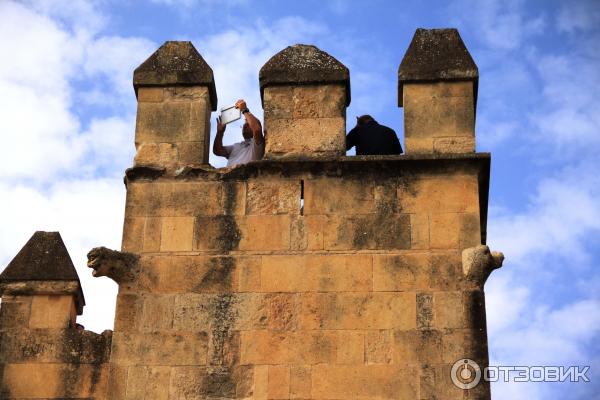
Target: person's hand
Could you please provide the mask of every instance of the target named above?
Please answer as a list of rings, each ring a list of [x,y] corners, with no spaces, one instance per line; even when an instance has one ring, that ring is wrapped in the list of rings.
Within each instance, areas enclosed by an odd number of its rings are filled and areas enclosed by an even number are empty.
[[[235,102],[235,108],[242,110],[247,109],[247,106],[245,100],[241,99]]]
[[[217,134],[224,134],[224,133],[226,129],[226,125],[221,123],[221,118],[219,117],[216,118],[217,128]]]

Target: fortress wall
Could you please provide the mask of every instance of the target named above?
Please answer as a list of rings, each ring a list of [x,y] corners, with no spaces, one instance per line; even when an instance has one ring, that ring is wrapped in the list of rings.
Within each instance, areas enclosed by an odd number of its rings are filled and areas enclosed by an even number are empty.
[[[483,283],[498,262],[485,245],[490,155],[475,152],[474,127],[478,71],[456,30],[418,30],[397,72],[399,105],[405,107],[405,156],[344,156],[345,109],[350,103],[349,71],[342,63],[314,46],[294,45],[279,52],[260,69],[259,78],[267,131],[265,159],[230,169],[215,169],[208,165],[209,112],[216,110],[217,98],[212,70],[189,42],[166,42],[133,73],[138,106],[135,165],[126,171],[127,198],[121,252],[101,248],[90,251],[88,264],[97,276],[109,276],[119,284],[114,332],[100,335],[75,329],[75,319],[85,304],[79,280],[58,233],[37,232],[1,275],[0,342],[0,397],[10,399],[350,399],[490,399],[489,385],[484,381],[471,390],[459,389],[451,380],[451,368],[458,359],[470,358],[484,368],[488,359]]]
[[[463,392],[449,381],[451,364],[467,355],[484,363],[487,356],[482,294],[462,278],[461,250],[481,243],[479,193],[486,167],[486,157],[451,162],[397,161],[365,161],[358,166],[345,161],[312,163],[275,161],[236,171],[238,176],[198,172],[199,176],[129,181],[123,250],[142,254],[138,279],[133,285],[119,292],[112,358],[117,374],[113,375],[113,398],[144,398],[123,393],[143,393],[148,398],[296,398],[307,399],[364,397],[369,398],[455,398]],[[144,384],[151,375],[154,384]]]

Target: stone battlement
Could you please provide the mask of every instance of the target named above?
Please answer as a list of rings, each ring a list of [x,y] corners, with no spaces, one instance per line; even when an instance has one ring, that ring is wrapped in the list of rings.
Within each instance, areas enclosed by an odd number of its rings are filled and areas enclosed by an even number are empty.
[[[37,233],[1,275],[0,390],[1,398],[186,399],[490,399],[489,385],[484,382],[469,390],[460,389],[451,382],[451,368],[458,359],[471,358],[483,367],[488,363],[487,340],[483,286],[491,271],[501,265],[501,255],[489,252],[486,241],[490,154],[476,153],[474,128],[478,71],[456,30],[417,30],[398,72],[399,106],[404,107],[406,156],[345,156],[346,107],[350,104],[350,71],[337,59],[313,46],[293,45],[272,56],[259,73],[266,132],[266,159],[222,170],[209,166],[210,113],[216,109],[217,93],[211,68],[190,42],[166,42],[133,73],[138,109],[135,137],[137,153],[132,167],[125,172],[127,195],[121,252],[98,247],[87,254],[94,276],[107,276],[119,284],[114,331],[99,335],[75,329],[76,313],[81,314],[84,302],[78,279],[59,234]],[[40,240],[53,251],[38,251]]]

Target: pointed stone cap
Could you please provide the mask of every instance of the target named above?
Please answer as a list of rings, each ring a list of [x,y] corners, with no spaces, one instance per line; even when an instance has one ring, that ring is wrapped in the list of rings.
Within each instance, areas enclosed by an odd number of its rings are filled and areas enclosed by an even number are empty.
[[[478,68],[467,49],[457,30],[452,28],[446,29],[417,29],[400,65],[398,73],[398,106],[403,107],[403,83],[428,81],[433,82],[437,81],[470,80],[474,82],[474,97],[477,98],[478,76]]]
[[[78,314],[82,313],[85,301],[78,275],[59,232],[49,232],[37,231],[13,259],[0,275],[0,284],[36,282],[34,286],[22,286],[22,290],[28,290],[35,292],[35,287],[43,286],[46,290],[59,287],[48,283],[64,283],[69,285],[60,285],[61,288],[68,287],[75,291]]]
[[[264,64],[259,73],[261,100],[263,99],[264,88],[268,86],[281,85],[296,85],[315,84],[338,83],[345,85],[346,89],[346,107],[351,103],[349,69],[339,61],[327,53],[312,45],[297,44],[287,47],[276,54]]]
[[[217,97],[213,71],[196,49],[190,41],[166,41],[163,45],[138,67],[134,70],[133,81],[134,88],[137,97],[138,87],[149,86],[208,86],[212,110],[216,112],[217,106]]]

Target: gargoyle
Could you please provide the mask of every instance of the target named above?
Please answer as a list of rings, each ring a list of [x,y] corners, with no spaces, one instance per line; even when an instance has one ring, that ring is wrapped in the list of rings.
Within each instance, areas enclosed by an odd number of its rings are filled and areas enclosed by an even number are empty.
[[[499,252],[491,252],[488,246],[484,245],[479,245],[477,246],[465,249],[462,253],[462,259],[463,273],[466,278],[471,281],[482,287],[493,270],[497,269],[501,267],[504,259],[503,253]]]
[[[105,247],[96,247],[89,251],[87,255],[88,261],[87,266],[93,269],[92,275],[95,277],[107,276],[119,284],[130,283],[135,279],[139,269],[138,264],[139,256],[136,254],[112,250]]]

